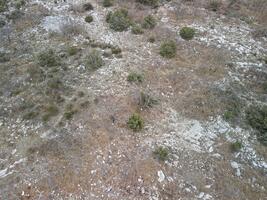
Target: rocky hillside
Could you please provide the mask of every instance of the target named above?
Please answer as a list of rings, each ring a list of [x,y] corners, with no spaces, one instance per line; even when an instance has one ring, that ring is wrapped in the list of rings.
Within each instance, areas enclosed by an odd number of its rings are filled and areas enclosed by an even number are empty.
[[[0,200],[63,200],[204,200],[265,200],[267,195],[267,13],[267,0],[0,0]]]

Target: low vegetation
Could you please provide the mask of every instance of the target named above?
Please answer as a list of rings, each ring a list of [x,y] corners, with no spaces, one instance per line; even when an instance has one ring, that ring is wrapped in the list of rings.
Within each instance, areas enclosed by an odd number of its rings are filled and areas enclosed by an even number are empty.
[[[144,79],[143,75],[139,73],[133,72],[131,72],[128,76],[127,78],[128,82],[134,83],[132,82],[137,83],[142,83]]]
[[[235,142],[234,142],[230,144],[230,148],[232,152],[236,152],[240,151],[243,145],[242,146],[242,142],[238,141],[237,141]]]
[[[246,112],[246,118],[248,123],[252,128],[256,130],[258,139],[262,144],[267,145],[267,106],[261,106],[263,107],[257,106],[251,106]]]
[[[109,7],[113,6],[113,0],[103,0],[103,6],[105,7]]]
[[[89,11],[94,9],[91,3],[86,3],[82,5],[84,6],[83,7],[84,11]]]
[[[4,12],[7,8],[7,0],[0,0],[0,12]]]
[[[124,9],[120,9],[113,12],[115,13],[109,12],[106,18],[106,22],[108,22],[111,29],[116,30],[114,31],[121,32],[127,30],[130,26],[131,25],[131,21],[128,15],[128,11]]]
[[[139,103],[138,103],[141,108],[143,109],[150,108],[154,105],[158,103],[158,101],[152,97],[150,95],[143,92],[140,93]]]
[[[159,4],[159,0],[136,0],[137,2],[142,4],[154,7],[157,7]]]
[[[70,46],[67,50],[68,55],[71,56],[76,55],[79,51],[80,49],[78,47],[74,46]]]
[[[144,32],[142,28],[139,24],[135,24],[133,25],[131,30],[133,34],[140,35],[138,34],[143,34]]]
[[[129,119],[127,123],[128,127],[134,131],[136,131],[134,132],[140,131],[142,130],[144,126],[144,122],[140,115],[136,113],[134,113]]]
[[[161,161],[166,161],[169,157],[169,151],[168,149],[161,146],[159,147],[157,147],[153,152],[154,155],[156,159],[160,160]]]
[[[51,117],[56,116],[59,112],[59,110],[56,105],[52,104],[49,105],[44,108],[44,115],[42,117],[43,121],[48,121]]]
[[[142,27],[145,29],[152,29],[156,26],[156,22],[155,18],[151,15],[149,15],[145,17],[143,23],[142,22]]]
[[[99,52],[95,50],[93,51],[86,57],[85,61],[85,65],[87,69],[91,70],[95,70],[103,66],[104,64],[104,62],[101,56],[100,52]]]
[[[59,65],[59,58],[52,49],[49,49],[49,50],[41,52],[37,57],[38,61],[38,64],[43,67],[53,67]]]
[[[89,23],[93,22],[93,17],[90,15],[85,17],[85,22]]]
[[[215,12],[218,11],[221,5],[221,2],[218,0],[211,0],[209,3],[208,8],[213,11]]]
[[[189,40],[193,39],[193,38],[195,34],[195,30],[193,28],[187,27],[183,27],[180,31],[180,33],[179,31],[181,37],[185,40]]]
[[[175,57],[177,49],[176,47],[176,43],[172,40],[168,40],[170,41],[165,41],[165,42],[161,44],[160,49],[160,55],[163,57],[167,58],[171,58]]]

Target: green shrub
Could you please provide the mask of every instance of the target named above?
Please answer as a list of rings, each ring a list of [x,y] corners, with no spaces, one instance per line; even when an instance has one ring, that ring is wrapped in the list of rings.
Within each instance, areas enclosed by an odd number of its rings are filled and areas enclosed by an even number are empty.
[[[141,26],[137,24],[133,25],[131,30],[133,34],[143,34],[144,32]]]
[[[76,55],[79,51],[80,49],[75,46],[72,46],[68,48],[67,51],[68,55],[71,56]]]
[[[113,6],[113,1],[111,0],[103,0],[103,6],[105,7],[109,7]]]
[[[128,82],[142,83],[144,79],[143,75],[135,72],[131,72],[128,76],[127,78]]]
[[[154,36],[150,36],[148,39],[148,42],[153,43],[154,43],[156,39],[155,38]]]
[[[218,1],[220,0],[212,0],[209,2],[209,6],[208,6],[210,10],[214,11],[214,12],[218,11],[221,5],[222,4]]]
[[[59,65],[59,57],[57,56],[56,55],[54,51],[50,49],[48,51],[44,51],[40,53],[37,57],[39,65],[43,67],[53,67]]]
[[[51,117],[55,116],[59,113],[59,109],[55,105],[51,104],[52,105],[47,105],[49,106],[45,107],[44,112],[45,112],[43,116],[42,117],[43,121],[48,121]]]
[[[134,113],[129,119],[127,123],[129,128],[136,132],[142,130],[144,126],[144,122],[140,115],[136,113]]]
[[[169,41],[165,41],[162,45],[161,43],[160,50],[160,55],[163,57],[167,58],[171,58],[175,57],[177,48],[176,47],[176,43],[174,41],[170,40]]]
[[[65,119],[69,120],[73,118],[74,114],[76,114],[78,111],[75,109],[74,108],[73,104],[67,104],[65,108],[65,110],[64,115],[63,115]]]
[[[39,113],[35,111],[29,111],[31,112],[27,112],[27,113],[23,115],[23,119],[28,120],[33,119],[39,115]]]
[[[17,9],[19,9],[27,3],[23,0],[17,0],[15,3],[16,10]]]
[[[4,19],[0,19],[0,28],[4,27],[6,24],[5,20]]]
[[[122,51],[120,47],[114,46],[112,47],[111,48],[112,54],[120,54]]]
[[[150,96],[149,94],[146,94],[143,92],[140,93],[139,103],[138,103],[140,107],[144,109],[149,108],[150,108],[154,105],[158,103],[158,101]]]
[[[85,22],[90,23],[93,21],[93,17],[90,15],[85,17]]]
[[[142,23],[142,27],[146,29],[152,29],[156,26],[156,22],[155,18],[151,15],[149,15],[144,18],[144,22]]]
[[[7,8],[7,0],[0,0],[0,12],[4,12]]]
[[[104,64],[104,62],[102,58],[100,53],[97,51],[92,51],[86,58],[85,64],[87,68],[91,70],[95,70],[103,66]]]
[[[158,160],[163,161],[167,160],[169,156],[169,152],[168,149],[161,146],[159,147],[157,147],[153,152],[154,155]]]
[[[48,79],[47,85],[50,90],[52,89],[55,90],[61,89],[63,86],[63,84],[61,80],[57,78],[53,78],[49,80]]]
[[[260,142],[265,145],[267,145],[267,106],[261,106],[263,107],[255,106],[251,106],[246,112],[246,118],[248,123],[251,127],[257,131],[257,137]]]
[[[113,13],[108,13],[106,20],[109,24],[110,28],[116,31],[121,32],[127,30],[131,24],[131,21],[129,17],[128,16],[128,11],[124,9],[119,9],[121,10],[118,10]]]
[[[230,147],[231,149],[231,151],[236,152],[240,151],[240,150],[242,147],[242,143],[240,141],[236,141],[236,142],[231,143]]]
[[[154,7],[157,7],[159,4],[159,0],[136,0],[137,2],[142,4],[147,5]]]
[[[91,3],[86,3],[83,5],[83,9],[86,11],[89,11],[94,9]]]
[[[183,27],[180,31],[180,36],[185,40],[189,40],[193,39],[193,38],[195,34],[195,30],[193,28],[187,27]]]
[[[10,56],[7,54],[3,52],[0,52],[0,63],[2,63],[10,61]]]

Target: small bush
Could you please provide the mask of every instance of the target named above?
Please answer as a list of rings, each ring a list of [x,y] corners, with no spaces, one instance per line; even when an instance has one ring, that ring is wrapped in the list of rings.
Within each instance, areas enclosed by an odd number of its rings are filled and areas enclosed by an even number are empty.
[[[113,6],[113,1],[111,0],[103,0],[103,7],[109,7]]]
[[[4,27],[6,24],[5,20],[4,19],[0,19],[0,28]]]
[[[143,75],[140,74],[135,72],[131,72],[128,76],[127,78],[128,82],[142,83],[144,79]]]
[[[149,108],[150,108],[154,105],[158,103],[158,101],[150,96],[151,95],[146,94],[142,92],[140,94],[139,103],[138,103],[140,107],[144,109]]]
[[[0,12],[4,12],[7,8],[7,0],[0,0]]]
[[[56,55],[54,51],[50,49],[48,51],[44,51],[40,53],[37,57],[39,65],[43,67],[53,67],[59,65],[59,57],[57,56]]]
[[[23,115],[23,119],[28,120],[33,119],[39,115],[39,113],[35,111],[29,111],[31,112],[27,112],[27,113]]]
[[[103,66],[104,64],[104,62],[102,58],[101,59],[101,54],[97,51],[93,51],[86,57],[86,61],[85,63],[87,68],[91,70],[95,70]]]
[[[154,36],[150,36],[148,39],[148,42],[153,43],[154,43],[156,39],[155,38]]]
[[[113,46],[115,47],[111,47],[112,54],[120,54],[122,51],[120,47]]]
[[[2,63],[10,61],[10,56],[7,54],[3,52],[0,52],[0,63]]]
[[[91,3],[86,3],[83,5],[83,9],[86,11],[89,11],[94,9]]]
[[[51,117],[56,116],[59,112],[59,110],[55,105],[51,104],[52,105],[47,105],[49,106],[45,107],[44,112],[45,112],[42,118],[44,122],[45,121],[48,121]]]
[[[144,32],[141,26],[137,24],[133,25],[131,30],[133,34],[143,34]]]
[[[218,1],[220,0],[211,0],[209,3],[209,9],[215,12],[218,11],[221,5],[222,4]]]
[[[231,143],[230,147],[232,152],[236,152],[240,151],[240,150],[242,147],[242,143],[239,141],[235,141],[237,142]]]
[[[129,17],[128,16],[128,11],[124,9],[119,9],[121,10],[118,10],[113,13],[108,13],[106,20],[109,24],[111,29],[115,30],[116,31],[121,32],[127,30],[131,24],[131,21]]]
[[[193,39],[193,38],[195,34],[195,30],[193,28],[187,27],[183,27],[180,31],[180,36],[185,40],[189,40]]]
[[[27,3],[23,0],[17,0],[15,3],[16,10],[17,9],[19,9]]]
[[[135,114],[132,115],[129,119],[127,123],[129,128],[136,132],[142,130],[144,126],[144,122],[142,118],[141,119],[140,115],[135,113]]]
[[[80,49],[75,46],[72,46],[68,48],[67,51],[68,55],[71,56],[76,55],[79,51]]]
[[[257,131],[257,137],[260,142],[265,145],[267,145],[267,106],[260,107],[258,106],[251,106],[246,112],[246,118],[248,123],[251,127]]]
[[[85,22],[89,23],[93,22],[93,17],[90,15],[85,17]]]
[[[171,58],[175,57],[177,48],[176,47],[176,43],[174,41],[170,40],[171,41],[167,41],[163,43],[160,47],[160,55],[163,57],[167,58]]]
[[[159,0],[136,0],[137,2],[142,4],[154,7],[157,7],[159,4]]]
[[[47,85],[50,91],[51,89],[56,90],[61,89],[63,86],[63,84],[61,80],[57,78],[53,78],[53,79],[48,80]]]
[[[156,148],[153,153],[155,157],[156,158],[161,161],[163,161],[167,160],[169,156],[169,152],[168,149],[161,146],[157,148]]]
[[[76,108],[75,110],[73,104],[67,104],[65,108],[64,117],[65,119],[69,120],[73,118],[74,114],[78,113],[77,112]]]
[[[156,22],[155,18],[151,15],[149,15],[144,18],[144,22],[142,23],[142,27],[145,29],[152,29],[156,26]]]

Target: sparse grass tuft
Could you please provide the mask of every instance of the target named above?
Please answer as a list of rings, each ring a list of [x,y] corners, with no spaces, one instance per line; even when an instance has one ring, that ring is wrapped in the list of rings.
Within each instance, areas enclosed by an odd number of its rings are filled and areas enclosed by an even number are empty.
[[[187,27],[183,27],[180,31],[180,36],[185,40],[189,40],[193,39],[193,38],[195,34],[195,30],[193,28]]]
[[[95,50],[91,52],[86,58],[85,64],[88,69],[91,70],[96,70],[104,65],[104,62],[102,58],[101,59],[101,55],[97,50],[96,52]]]
[[[255,106],[251,106],[246,112],[246,118],[248,123],[251,127],[257,131],[257,138],[262,144],[267,145],[267,106],[261,106],[263,107]]]
[[[70,46],[67,50],[68,55],[71,56],[76,55],[79,51],[80,49],[75,46]]]
[[[143,92],[140,93],[139,103],[138,103],[140,107],[144,109],[149,108],[150,108],[154,105],[158,103],[158,101],[150,96],[150,95]]]
[[[167,58],[171,58],[175,57],[177,48],[176,47],[176,43],[174,41],[170,40],[169,41],[165,41],[162,45],[161,43],[160,50],[160,55],[163,57]]]
[[[119,9],[113,13],[111,12],[107,14],[106,20],[109,24],[111,29],[116,30],[114,31],[121,32],[127,30],[131,24],[131,21],[128,15],[128,11],[124,9]]]
[[[143,75],[135,72],[131,72],[128,76],[127,78],[128,82],[142,83],[144,79]]]
[[[90,15],[85,17],[85,22],[89,23],[93,22],[93,17]]]
[[[218,0],[212,0],[209,2],[209,6],[208,6],[210,10],[214,11],[214,12],[218,11],[221,5],[221,2]]]
[[[111,47],[112,54],[120,54],[122,51],[120,47],[114,46],[115,47]]]
[[[159,4],[159,0],[136,0],[137,2],[142,4],[154,7],[157,7]]]
[[[86,3],[83,5],[83,9],[86,11],[89,11],[94,9],[91,3]]]
[[[51,117],[56,116],[59,112],[59,110],[56,105],[52,104],[49,105],[44,108],[44,115],[42,117],[43,121],[45,121],[45,122],[49,120]]]
[[[103,7],[109,7],[113,6],[113,0],[103,0]]]
[[[142,130],[144,126],[144,122],[140,115],[136,113],[134,113],[129,119],[127,123],[129,128],[136,132],[139,131],[141,131]]]
[[[0,0],[0,12],[4,12],[7,8],[7,0]]]
[[[150,36],[148,39],[148,42],[153,43],[156,41],[155,37],[154,36]]]
[[[159,147],[157,147],[154,151],[153,153],[155,157],[156,158],[161,161],[164,161],[168,159],[169,155],[169,151],[168,149],[161,146]]]
[[[243,145],[242,146],[242,142],[238,141],[231,143],[230,146],[232,152],[236,152],[240,151]]]
[[[144,32],[142,28],[139,24],[135,24],[133,25],[131,30],[133,34],[140,35],[138,34],[143,34]]]
[[[155,18],[151,15],[149,15],[144,18],[144,22],[142,23],[142,27],[145,29],[152,29],[156,26],[156,22]]]
[[[49,51],[44,51],[40,53],[37,57],[39,65],[43,67],[53,67],[59,65],[59,58],[52,49],[47,50]]]

